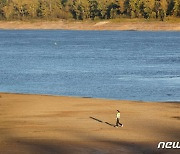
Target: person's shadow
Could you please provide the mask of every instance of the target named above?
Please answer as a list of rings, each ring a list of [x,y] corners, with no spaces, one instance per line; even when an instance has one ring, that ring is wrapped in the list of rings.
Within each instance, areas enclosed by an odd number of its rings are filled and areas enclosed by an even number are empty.
[[[105,121],[104,123],[103,121],[98,119],[94,117],[92,117],[90,116],[89,118],[98,122],[108,124],[106,125],[113,126],[114,128],[115,125]]]

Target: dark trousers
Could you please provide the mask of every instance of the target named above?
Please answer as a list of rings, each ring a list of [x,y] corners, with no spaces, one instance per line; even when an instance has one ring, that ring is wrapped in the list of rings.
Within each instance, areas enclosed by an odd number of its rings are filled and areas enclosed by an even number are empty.
[[[120,125],[121,126],[123,125],[119,122],[119,118],[117,118],[116,122],[116,126]]]

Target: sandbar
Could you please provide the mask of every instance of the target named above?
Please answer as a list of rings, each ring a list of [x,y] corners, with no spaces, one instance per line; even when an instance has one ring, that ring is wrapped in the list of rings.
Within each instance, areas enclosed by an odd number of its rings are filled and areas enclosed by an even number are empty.
[[[160,141],[174,141],[178,142],[180,138],[180,103],[172,102],[145,102],[121,100],[114,100],[91,98],[70,97],[62,96],[39,95],[27,94],[22,94],[0,93],[0,153],[5,154],[32,154],[36,153],[49,154],[59,153],[64,154],[76,154],[107,153],[111,154],[122,153],[122,154],[161,153],[165,154],[172,153],[179,153],[179,149],[158,149],[157,146]],[[125,126],[116,128],[114,126],[116,119],[116,112],[117,108],[121,113],[121,122]]]

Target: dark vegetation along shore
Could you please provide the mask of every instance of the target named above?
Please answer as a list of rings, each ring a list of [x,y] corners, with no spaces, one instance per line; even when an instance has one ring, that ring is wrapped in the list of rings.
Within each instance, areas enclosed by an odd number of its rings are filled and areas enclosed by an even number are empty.
[[[180,17],[180,0],[0,0],[0,20],[23,20],[42,19],[49,20],[62,19],[89,20],[116,19],[129,18],[150,19],[163,21],[170,17],[176,18]]]

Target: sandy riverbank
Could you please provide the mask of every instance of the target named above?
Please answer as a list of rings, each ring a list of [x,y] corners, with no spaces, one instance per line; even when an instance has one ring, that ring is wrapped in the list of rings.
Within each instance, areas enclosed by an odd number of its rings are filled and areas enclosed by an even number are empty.
[[[84,22],[75,22],[65,21],[59,20],[61,21],[41,21],[31,22],[25,21],[27,22],[21,21],[11,21],[7,22],[3,21],[0,21],[0,29],[55,29],[74,30],[129,30],[148,31],[180,31],[180,22],[174,22],[176,23],[170,22],[162,22],[158,21],[154,22],[140,22],[134,21],[136,22],[127,22],[129,21],[123,22],[116,22],[108,21],[92,22],[88,21]]]
[[[40,154],[69,153],[73,154],[86,153],[109,153],[113,154],[120,153],[124,154],[159,153],[167,154],[170,153],[178,153],[180,150],[157,150],[157,144],[161,141],[179,141],[180,137],[180,103],[150,103],[127,101],[123,101],[99,99],[68,97],[54,96],[32,95],[10,94],[0,93],[0,153],[5,154],[32,154],[36,153]],[[121,110],[121,121],[125,126],[121,128],[114,128],[116,109]]]

